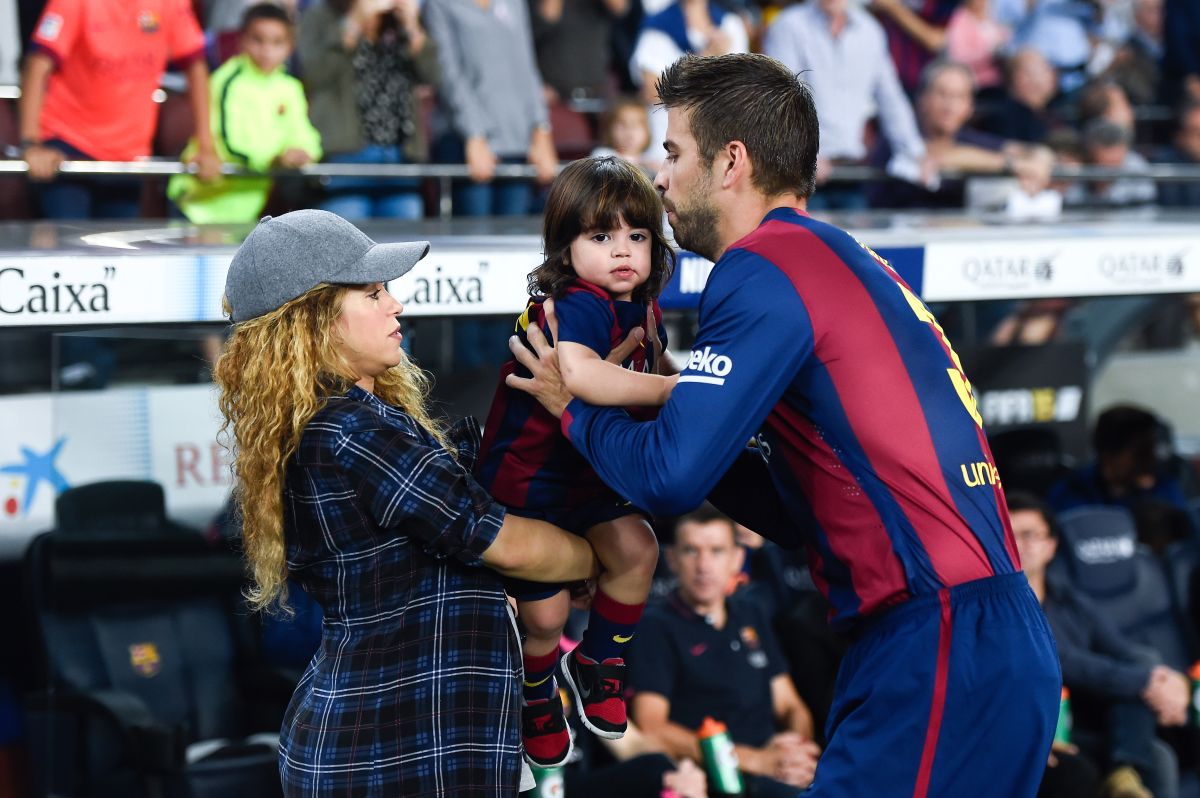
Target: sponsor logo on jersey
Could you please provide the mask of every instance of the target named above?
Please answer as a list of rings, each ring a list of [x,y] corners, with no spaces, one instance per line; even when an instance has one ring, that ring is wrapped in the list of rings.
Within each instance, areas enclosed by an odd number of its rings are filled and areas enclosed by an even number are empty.
[[[693,382],[717,385],[723,385],[733,366],[732,360],[728,356],[719,354],[712,351],[711,347],[707,346],[702,350],[693,350],[679,380],[680,383]]]

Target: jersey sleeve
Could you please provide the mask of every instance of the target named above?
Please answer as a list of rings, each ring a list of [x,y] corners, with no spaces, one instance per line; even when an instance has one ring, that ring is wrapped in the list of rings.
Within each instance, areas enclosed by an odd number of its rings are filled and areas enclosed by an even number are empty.
[[[189,0],[173,0],[170,4],[170,25],[167,31],[168,41],[168,61],[185,65],[198,57],[203,56],[205,45],[204,35],[197,21]]]
[[[808,312],[788,278],[769,261],[741,249],[727,254],[713,272],[702,299],[699,330],[694,347],[670,398],[655,421],[637,423],[620,410],[595,407],[575,398],[562,415],[562,430],[610,487],[637,505],[657,514],[678,515],[697,507],[746,446],[814,349],[814,334]]]
[[[31,40],[32,46],[52,58],[56,63],[60,63],[69,56],[87,20],[87,16],[83,11],[83,0],[50,0],[45,7]]]
[[[559,340],[583,345],[594,351],[601,358],[607,357],[612,348],[612,330],[616,320],[610,305],[595,295],[584,291],[576,291],[565,294],[560,298],[554,300],[554,307],[558,325]],[[549,340],[549,328],[544,329]]]

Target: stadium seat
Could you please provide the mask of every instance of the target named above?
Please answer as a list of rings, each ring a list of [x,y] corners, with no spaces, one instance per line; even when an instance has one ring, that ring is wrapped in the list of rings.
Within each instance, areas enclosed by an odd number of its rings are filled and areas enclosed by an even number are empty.
[[[549,115],[553,138],[560,160],[569,161],[586,156],[598,145],[590,118],[584,113],[574,110],[562,102],[556,102],[549,105]]]
[[[30,198],[27,178],[23,175],[0,177],[0,219],[14,220],[31,218]],[[20,139],[18,127],[16,101],[9,99],[0,99],[0,157],[8,158],[7,148],[19,145]]]
[[[997,468],[1006,491],[1024,491],[1043,498],[1051,486],[1070,471],[1070,464],[1063,451],[1061,439],[1056,431],[1046,426],[1016,428],[990,435],[989,442]]]
[[[84,486],[63,493],[57,527],[33,539],[26,553],[25,570],[29,600],[45,658],[45,692],[31,698],[28,715],[32,781],[38,793],[66,796],[162,796],[166,798],[231,798],[278,795],[277,735],[284,704],[294,684],[257,667],[246,638],[239,594],[243,583],[242,565],[236,554],[211,548],[201,534],[167,523],[161,509],[161,490],[126,483],[115,486]]]
[[[1158,558],[1138,542],[1133,516],[1123,508],[1090,506],[1077,508],[1061,514],[1058,519],[1061,530],[1060,557],[1064,560],[1066,573],[1074,587],[1086,595],[1117,628],[1132,641],[1155,649],[1167,665],[1185,672],[1193,661],[1193,646],[1178,602],[1167,562]]]

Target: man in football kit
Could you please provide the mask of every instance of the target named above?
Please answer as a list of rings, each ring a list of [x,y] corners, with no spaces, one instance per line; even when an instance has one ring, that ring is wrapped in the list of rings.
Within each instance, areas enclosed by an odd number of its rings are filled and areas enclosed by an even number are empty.
[[[831,624],[854,641],[843,662],[811,796],[924,796],[1019,798],[1036,794],[1056,720],[1061,677],[1049,627],[1021,571],[1002,492],[970,384],[934,316],[887,263],[843,231],[807,216],[804,209],[814,187],[818,126],[811,96],[802,82],[779,62],[757,54],[683,58],[663,73],[658,93],[669,114],[665,161],[656,181],[680,246],[716,261],[702,296],[695,347],[658,419],[639,423],[618,409],[596,407],[565,394],[545,340],[534,342],[542,361],[524,358],[534,375],[523,386],[561,414],[562,430],[606,482],[637,505],[662,515],[681,514],[708,498],[736,520],[786,546],[806,545],[815,580],[832,604]]]

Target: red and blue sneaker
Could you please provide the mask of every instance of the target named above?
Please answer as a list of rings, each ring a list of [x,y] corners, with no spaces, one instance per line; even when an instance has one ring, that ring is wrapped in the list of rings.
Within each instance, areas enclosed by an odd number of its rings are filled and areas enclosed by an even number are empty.
[[[626,678],[626,668],[623,659],[615,658],[596,663],[578,656],[575,651],[565,653],[561,661],[561,671],[571,692],[582,723],[594,734],[607,739],[620,739],[627,729],[627,713],[624,697]]]
[[[527,759],[533,764],[544,768],[561,766],[569,759],[572,748],[572,735],[566,721],[560,696],[556,690],[552,698],[523,702],[521,713],[521,735]]]

